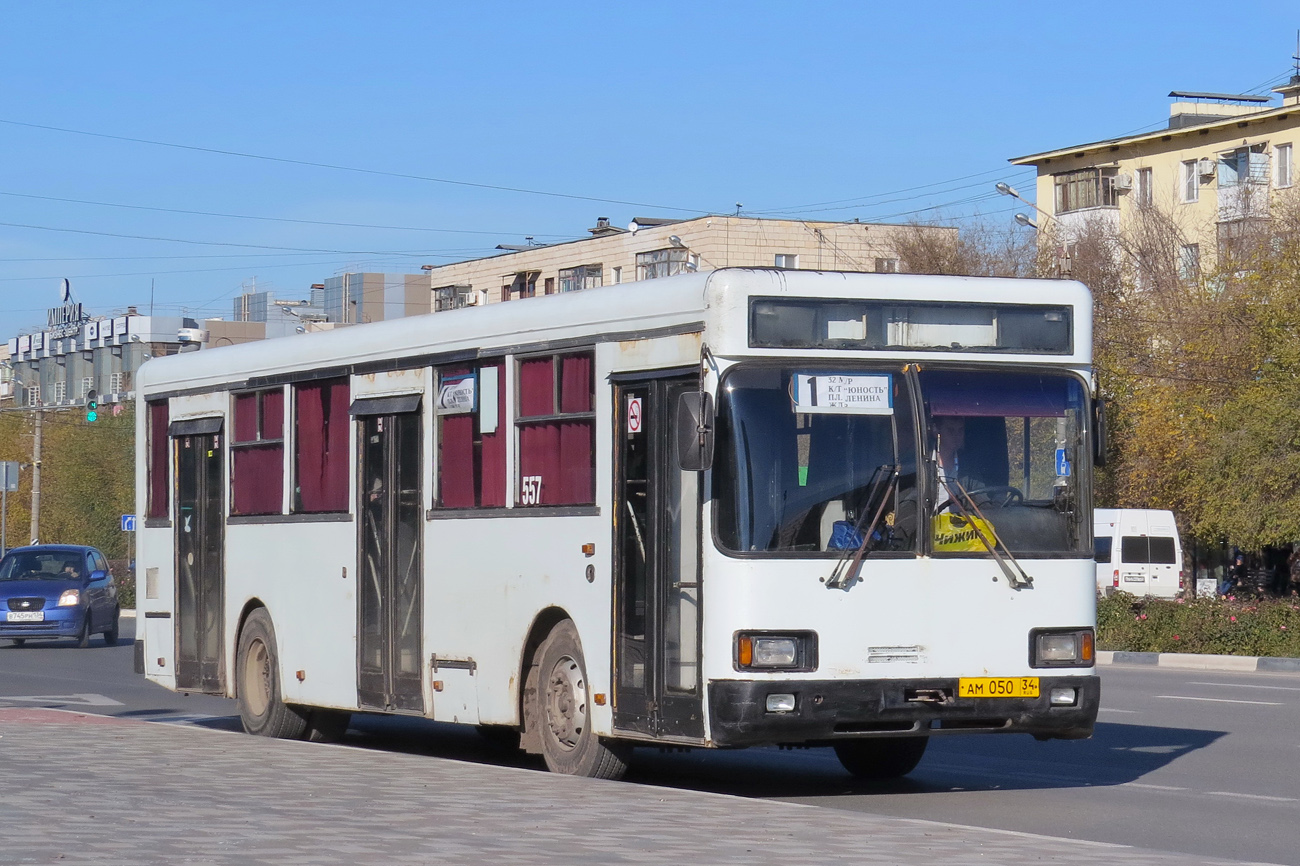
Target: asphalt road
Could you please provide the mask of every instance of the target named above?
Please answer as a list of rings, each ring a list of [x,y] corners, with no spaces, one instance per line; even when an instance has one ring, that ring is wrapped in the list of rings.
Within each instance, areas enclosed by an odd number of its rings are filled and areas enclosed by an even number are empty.
[[[1300,864],[1300,675],[1182,671],[1144,667],[1102,666],[1103,706],[1096,736],[1088,741],[1039,743],[1026,736],[965,736],[934,739],[919,768],[907,780],[869,785],[848,777],[828,750],[754,750],[731,752],[637,750],[628,780],[632,783],[678,787],[810,804],[833,809],[930,820],[1258,862]],[[71,642],[31,643],[21,649],[0,645],[0,706],[48,706],[237,730],[233,701],[207,696],[173,694],[132,673],[133,623],[125,620],[121,645],[108,649],[96,638],[89,649],[79,650]],[[539,766],[516,752],[499,752],[469,729],[412,720],[357,716],[347,739],[352,745],[482,762]],[[1044,838],[1044,855],[1050,855],[1053,842]]]

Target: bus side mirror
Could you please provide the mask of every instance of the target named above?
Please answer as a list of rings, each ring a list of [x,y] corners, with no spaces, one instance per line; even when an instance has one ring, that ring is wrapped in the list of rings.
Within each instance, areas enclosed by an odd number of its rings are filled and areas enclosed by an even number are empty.
[[[1094,465],[1098,467],[1104,467],[1106,463],[1107,441],[1106,406],[1105,401],[1099,398],[1093,402],[1093,453]]]
[[[714,450],[714,411],[711,393],[696,391],[688,391],[680,395],[676,420],[676,433],[680,468],[685,471],[702,471],[710,468]]]

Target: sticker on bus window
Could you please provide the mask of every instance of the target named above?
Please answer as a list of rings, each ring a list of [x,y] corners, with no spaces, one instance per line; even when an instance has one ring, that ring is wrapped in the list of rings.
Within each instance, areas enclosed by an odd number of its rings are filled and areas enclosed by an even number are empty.
[[[441,377],[437,403],[438,412],[442,414],[456,414],[472,412],[476,407],[476,378],[474,372]]]
[[[793,377],[793,402],[795,411],[801,413],[857,414],[892,415],[892,374],[870,374],[796,373]]]

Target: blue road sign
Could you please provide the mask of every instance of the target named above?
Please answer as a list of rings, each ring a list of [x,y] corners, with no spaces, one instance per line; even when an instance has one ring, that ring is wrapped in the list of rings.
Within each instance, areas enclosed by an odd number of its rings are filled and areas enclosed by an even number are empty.
[[[123,514],[121,517],[121,531],[126,532],[132,532],[136,531],[136,515],[132,514]]]
[[[1071,475],[1071,467],[1067,455],[1066,449],[1062,448],[1058,448],[1055,453],[1056,471],[1057,476],[1063,477]]]

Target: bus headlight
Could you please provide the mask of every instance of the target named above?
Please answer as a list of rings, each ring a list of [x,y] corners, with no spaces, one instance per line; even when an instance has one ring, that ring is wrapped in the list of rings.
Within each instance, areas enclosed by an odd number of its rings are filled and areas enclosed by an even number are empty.
[[[735,665],[738,670],[766,670],[807,671],[816,670],[816,632],[759,633],[741,632],[735,638]]]
[[[1037,629],[1032,631],[1030,637],[1030,667],[1085,667],[1094,665],[1094,634],[1091,628],[1082,629]]]

